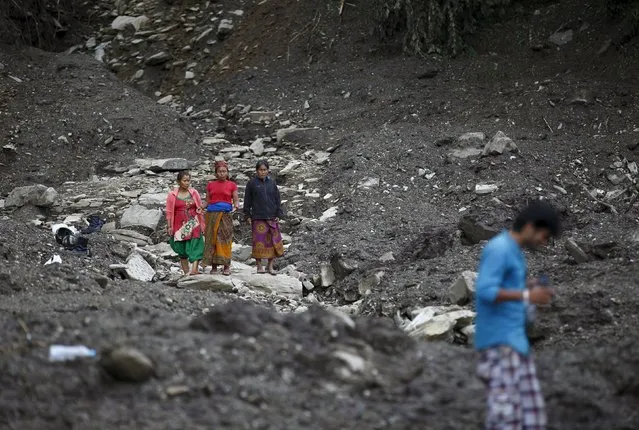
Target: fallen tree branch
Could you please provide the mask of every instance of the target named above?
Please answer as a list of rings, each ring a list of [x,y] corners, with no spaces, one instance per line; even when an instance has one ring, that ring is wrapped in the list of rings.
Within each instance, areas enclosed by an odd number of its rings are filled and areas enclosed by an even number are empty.
[[[616,208],[612,205],[601,200],[596,197],[593,196],[585,185],[581,184],[582,187],[586,194],[592,198],[595,202],[600,204],[606,207],[611,210],[611,212],[618,215],[618,212]]]

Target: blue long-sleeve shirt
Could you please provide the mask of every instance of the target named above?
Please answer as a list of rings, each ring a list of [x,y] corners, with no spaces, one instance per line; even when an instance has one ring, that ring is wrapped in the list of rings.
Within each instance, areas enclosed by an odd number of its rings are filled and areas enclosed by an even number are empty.
[[[273,179],[267,176],[263,181],[256,176],[248,182],[245,190],[244,199],[243,210],[246,216],[250,217],[257,220],[266,220],[273,219],[277,217],[284,218],[284,213],[281,204],[281,199],[278,187]]]
[[[529,355],[529,344],[525,329],[526,319],[526,313],[523,301],[506,301],[497,303],[496,298],[500,289],[523,291],[526,287],[527,265],[521,248],[514,240],[508,231],[504,231],[489,241],[484,248],[480,259],[479,270],[476,285],[476,319],[475,348],[481,350],[496,346],[509,346],[523,355]]]

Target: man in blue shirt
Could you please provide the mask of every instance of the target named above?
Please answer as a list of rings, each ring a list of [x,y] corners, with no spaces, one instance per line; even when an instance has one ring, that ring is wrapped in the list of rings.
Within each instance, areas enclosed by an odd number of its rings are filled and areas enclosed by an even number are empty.
[[[527,267],[522,248],[527,247],[533,248],[545,245],[551,237],[559,234],[559,215],[553,207],[542,201],[537,201],[525,208],[517,217],[511,230],[503,232],[489,241],[484,248],[481,256],[476,287],[476,323],[475,346],[481,355],[477,370],[478,375],[486,383],[488,398],[488,410],[486,421],[486,430],[545,430],[547,421],[543,398],[526,332],[527,306],[549,304],[553,294],[551,289],[541,286],[537,280],[527,281]]]

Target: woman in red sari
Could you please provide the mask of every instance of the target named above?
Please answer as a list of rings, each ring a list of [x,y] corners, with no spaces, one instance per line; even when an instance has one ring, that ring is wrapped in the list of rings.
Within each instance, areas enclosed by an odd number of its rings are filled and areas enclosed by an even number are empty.
[[[167,232],[170,237],[169,242],[173,250],[179,255],[181,267],[184,273],[192,275],[198,274],[199,263],[203,256],[204,245],[202,234],[205,225],[203,215],[202,203],[199,193],[195,189],[190,187],[190,174],[186,170],[177,174],[178,187],[168,194],[166,205]]]
[[[233,222],[231,214],[239,206],[238,199],[237,185],[229,179],[228,164],[224,161],[219,161],[214,164],[217,180],[209,182],[207,186],[207,202],[205,244],[203,266],[212,265],[211,273],[216,273],[218,264],[223,266],[223,274],[227,276],[231,274],[230,268],[232,255],[233,229]]]

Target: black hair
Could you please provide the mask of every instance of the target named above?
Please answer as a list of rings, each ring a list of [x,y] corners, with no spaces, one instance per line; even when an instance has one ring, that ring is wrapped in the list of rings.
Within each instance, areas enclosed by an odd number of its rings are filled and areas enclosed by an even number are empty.
[[[560,226],[559,213],[553,206],[546,202],[541,200],[537,200],[529,204],[519,213],[514,222],[513,229],[516,232],[520,232],[526,224],[531,224],[538,229],[549,229],[551,236],[558,236],[560,233]]]
[[[256,164],[256,170],[257,170],[262,166],[266,167],[266,169],[270,169],[270,167],[268,161],[264,160],[259,160]]]
[[[177,181],[179,182],[186,176],[191,176],[189,171],[185,170],[181,171],[177,174]]]

